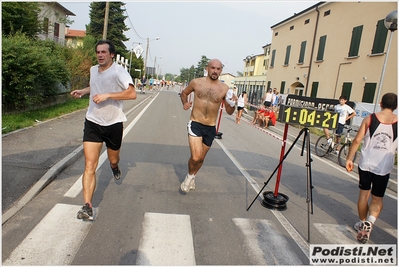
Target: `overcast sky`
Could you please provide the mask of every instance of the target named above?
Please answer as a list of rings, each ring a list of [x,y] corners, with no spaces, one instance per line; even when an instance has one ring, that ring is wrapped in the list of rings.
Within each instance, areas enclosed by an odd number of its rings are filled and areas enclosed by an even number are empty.
[[[136,2],[124,1],[129,18],[125,20],[125,24],[131,29],[124,34],[130,39],[124,44],[129,48],[136,47],[139,41],[145,51],[147,43],[146,39],[151,38],[147,66],[153,67],[156,57],[156,68],[160,67],[162,74],[169,73],[180,75],[180,68],[189,68],[197,65],[203,55],[211,59],[216,58],[220,59],[225,66],[223,72],[237,75],[237,71],[243,72],[244,66],[243,59],[249,55],[255,55],[263,53],[262,46],[271,43],[272,32],[270,27],[303,10],[319,2],[320,1],[220,1],[216,2],[208,1],[154,1]],[[70,18],[75,22],[71,25],[71,29],[85,30],[85,25],[89,23],[89,2],[59,2],[66,8],[76,15]],[[153,40],[158,36],[160,40]]]

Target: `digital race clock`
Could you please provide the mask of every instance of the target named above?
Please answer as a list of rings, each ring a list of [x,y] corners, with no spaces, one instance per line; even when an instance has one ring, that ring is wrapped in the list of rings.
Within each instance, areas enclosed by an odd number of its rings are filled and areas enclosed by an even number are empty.
[[[337,128],[338,122],[338,117],[339,117],[338,113],[332,111],[315,109],[309,108],[298,107],[285,105],[281,105],[280,107],[278,121],[289,124],[298,124],[307,127],[317,127],[324,128],[333,129]]]

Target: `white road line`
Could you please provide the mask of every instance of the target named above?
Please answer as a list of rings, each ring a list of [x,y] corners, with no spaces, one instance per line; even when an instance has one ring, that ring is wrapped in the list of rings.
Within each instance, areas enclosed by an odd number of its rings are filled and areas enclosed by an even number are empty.
[[[392,236],[396,238],[397,238],[397,229],[387,228],[383,228],[383,230]]]
[[[50,211],[36,226],[26,237],[17,248],[13,251],[8,259],[3,262],[3,265],[69,265],[74,258],[81,244],[85,238],[92,224],[91,222],[84,222],[76,218],[77,211],[81,208],[81,206],[61,204],[56,204]],[[98,214],[98,209],[94,209],[94,213]]]
[[[64,197],[76,198],[75,197],[81,192],[82,188],[82,174],[77,181],[74,184],[64,195]],[[146,106],[135,118],[124,130],[123,133],[123,138],[126,136],[137,122],[152,103],[157,97],[159,95],[159,91],[155,96]],[[107,152],[106,150],[100,155],[98,166],[96,170],[97,171],[107,159]],[[133,109],[128,112],[129,113],[134,109],[137,107],[134,107]]]
[[[358,244],[358,243],[355,238],[356,234],[352,228],[347,225],[329,224],[314,223],[315,228],[332,244]]]
[[[136,262],[136,265],[169,266],[181,266],[196,265],[190,219],[189,215],[188,215],[153,213],[145,213],[144,217],[142,235],[140,241]]]
[[[285,235],[280,234],[276,228],[270,220],[236,218],[232,220],[240,229],[243,233],[245,237],[245,244],[249,249],[248,253],[255,262],[250,264],[259,265],[302,265],[304,264],[293,251],[289,249],[290,246],[284,236]]]
[[[274,215],[280,222],[293,239],[297,244],[304,254],[309,258],[309,244],[303,238],[281,213],[282,212],[271,210]],[[215,140],[240,171],[251,185],[255,191],[255,192],[259,192],[261,188],[256,182],[249,174],[241,165],[237,160],[223,144],[217,138]],[[263,201],[263,195],[261,194],[259,196]]]

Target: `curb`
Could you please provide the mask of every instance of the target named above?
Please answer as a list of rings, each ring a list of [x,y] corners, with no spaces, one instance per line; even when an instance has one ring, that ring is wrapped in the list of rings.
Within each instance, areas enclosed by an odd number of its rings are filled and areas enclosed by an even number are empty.
[[[18,201],[16,205],[13,206],[2,215],[2,225],[6,222],[18,212],[22,208],[27,204],[41,191],[65,169],[78,159],[83,153],[83,145],[80,146],[60,161],[52,167],[43,175],[39,181],[35,183],[33,187],[23,196],[21,200]]]

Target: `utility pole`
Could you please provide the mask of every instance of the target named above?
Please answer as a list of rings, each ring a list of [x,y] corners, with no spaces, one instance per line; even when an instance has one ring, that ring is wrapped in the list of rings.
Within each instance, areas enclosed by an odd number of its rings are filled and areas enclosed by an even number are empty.
[[[109,2],[106,2],[105,15],[104,21],[103,34],[103,40],[106,40],[107,36],[108,21],[109,15]]]
[[[148,37],[147,40],[147,44],[146,53],[145,62],[143,76],[146,77],[147,60],[148,56],[149,44],[150,41]]]
[[[156,58],[155,56],[154,65],[153,74],[153,78],[155,78],[156,70],[155,72],[156,68],[155,69],[156,65]]]

